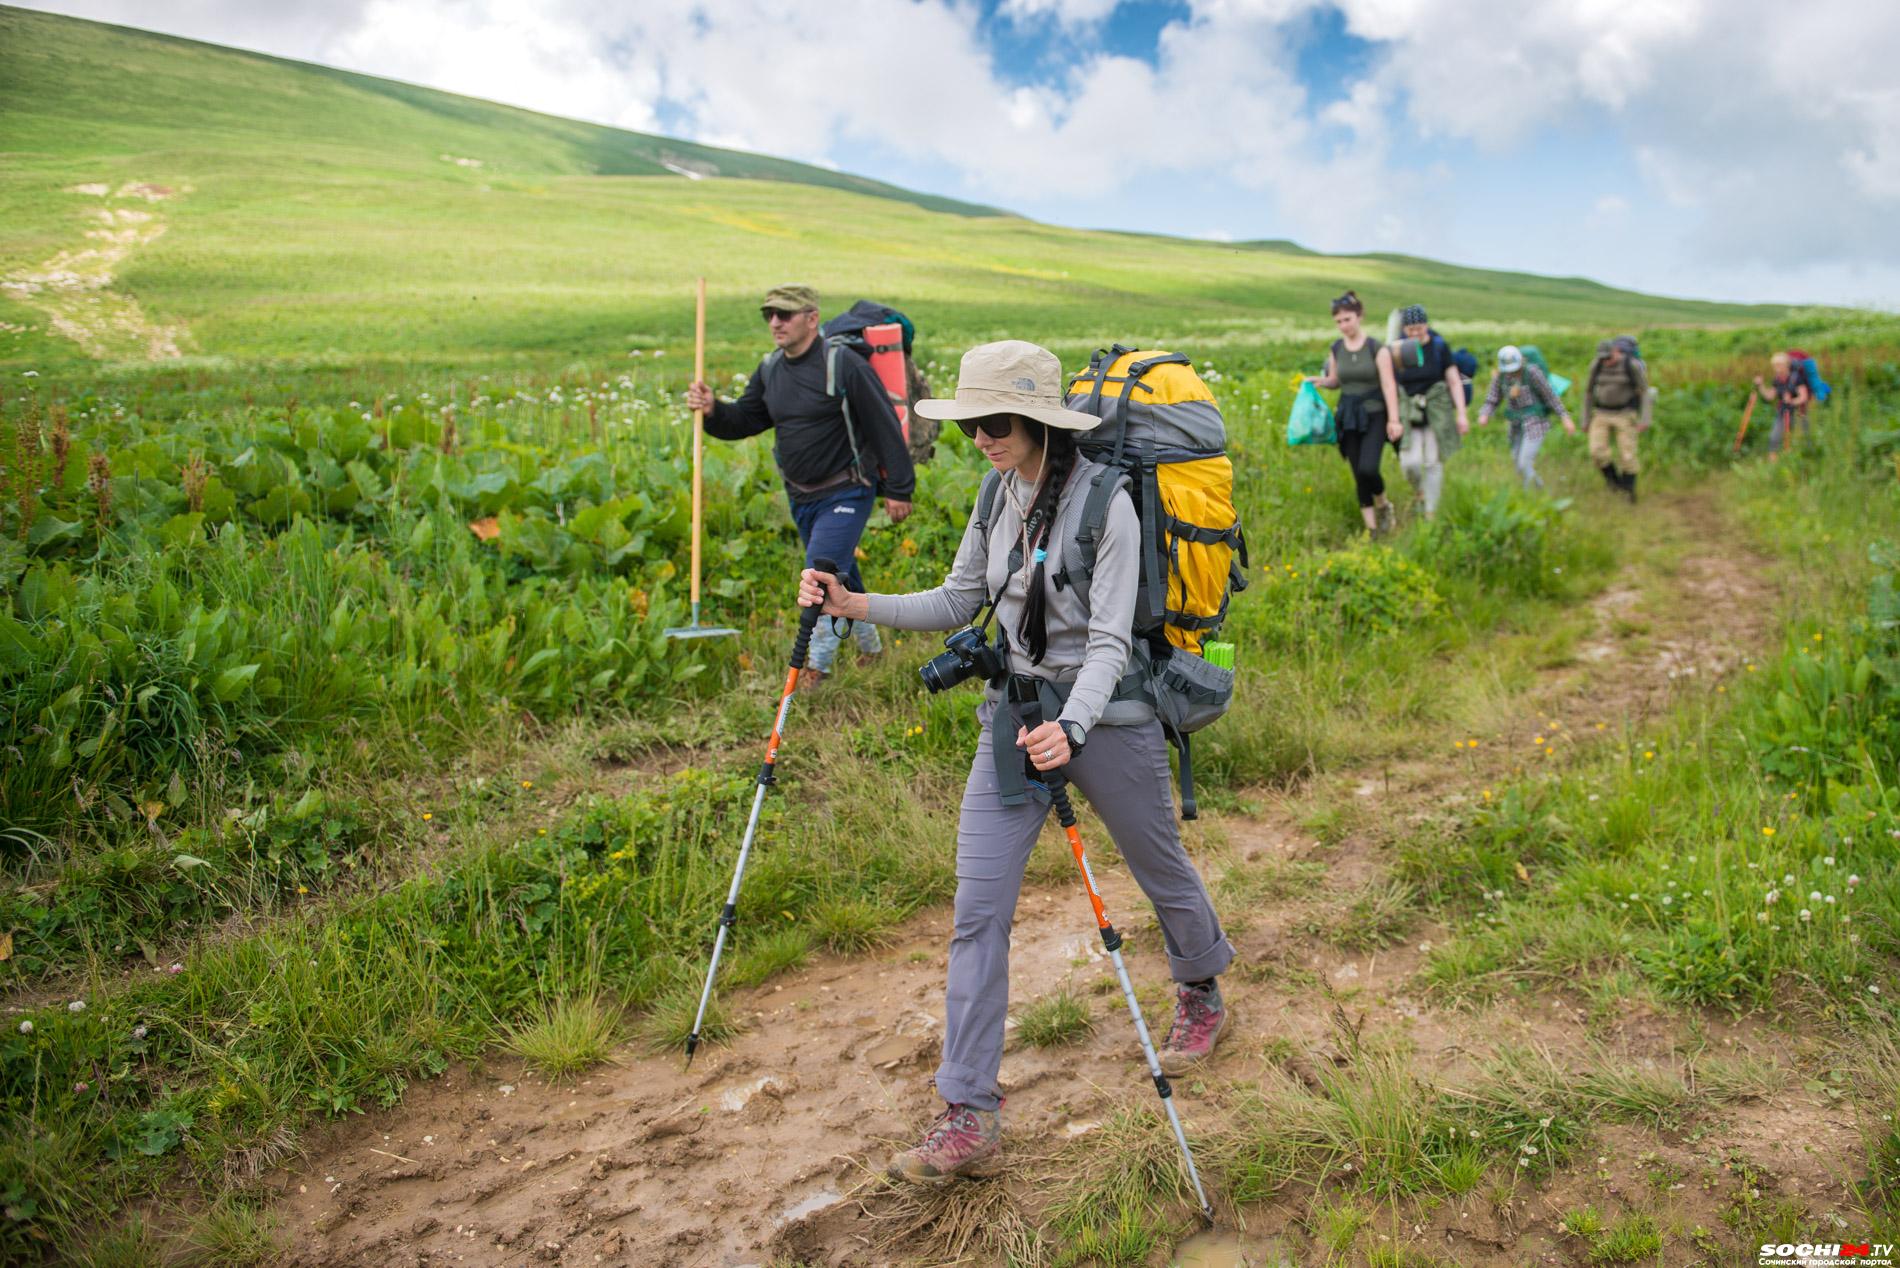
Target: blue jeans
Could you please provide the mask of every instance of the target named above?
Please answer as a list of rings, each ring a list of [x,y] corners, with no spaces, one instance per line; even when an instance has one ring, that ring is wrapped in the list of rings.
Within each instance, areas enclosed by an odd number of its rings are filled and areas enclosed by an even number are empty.
[[[829,558],[840,565],[839,574],[852,589],[863,590],[855,553],[875,502],[875,491],[860,485],[851,485],[802,501],[792,497],[791,510],[805,548],[806,566],[812,567],[818,558]],[[830,673],[841,640],[830,619],[821,618],[812,638],[807,666]],[[853,627],[857,645],[861,653],[872,656],[882,651],[878,629],[868,622],[856,622]]]

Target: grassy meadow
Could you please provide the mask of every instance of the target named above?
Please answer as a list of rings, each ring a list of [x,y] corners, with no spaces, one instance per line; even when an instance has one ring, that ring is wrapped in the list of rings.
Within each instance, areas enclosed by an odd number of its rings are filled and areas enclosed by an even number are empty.
[[[1900,947],[1900,658],[1899,323],[1866,314],[1700,304],[1430,263],[1060,230],[823,171],[583,125],[318,68],[1,7],[0,12],[0,951],[0,1259],[114,1263],[268,1260],[257,1184],[315,1124],[398,1102],[412,1083],[501,1050],[564,1073],[635,1037],[660,1052],[678,1045],[725,884],[789,638],[797,545],[765,445],[708,445],[707,618],[741,628],[734,640],[669,642],[685,615],[691,278],[709,277],[712,378],[736,384],[763,348],[756,296],[791,276],[843,301],[874,294],[916,317],[932,381],[947,391],[963,347],[1003,335],[1044,341],[1072,364],[1114,338],[1192,351],[1228,421],[1254,573],[1229,622],[1247,704],[1196,744],[1203,805],[1218,819],[1346,770],[1404,759],[1574,653],[1584,613],[1667,512],[1610,500],[1575,441],[1547,448],[1548,498],[1514,489],[1500,425],[1471,438],[1440,522],[1364,542],[1338,455],[1283,445],[1294,377],[1324,357],[1327,297],[1351,284],[1375,307],[1424,301],[1457,345],[1535,340],[1572,375],[1601,334],[1638,331],[1662,389],[1644,491],[1704,489],[1786,588],[1774,638],[1743,675],[1618,741],[1516,776],[1434,830],[1391,841],[1395,879],[1361,926],[1444,925],[1420,979],[1450,1009],[1567,982],[1606,1009],[1637,997],[1684,1016],[1747,1015],[1805,1028],[1818,1016],[1865,1040],[1834,1082],[1861,1123],[1854,1166],[1862,1210],[1891,1230],[1900,1204],[1900,1052],[1887,988]],[[761,982],[823,949],[860,953],[954,889],[952,805],[975,737],[971,694],[926,695],[914,674],[936,640],[911,637],[795,708],[725,987]],[[1591,1129],[1689,1098],[1499,1065],[1484,1101],[1424,1089],[1393,1050],[1340,1073],[1327,1090],[1238,1089],[1210,1167],[1224,1205],[1262,1199],[1321,1174],[1331,1229],[1353,1245],[1355,1201],[1473,1191],[1527,1159],[1524,1105],[1562,1102],[1567,1128],[1538,1140],[1538,1177],[1579,1151]],[[1077,1187],[1046,1219],[1097,1263],[1139,1263],[1181,1230],[1176,1181],[1165,1163]],[[980,469],[954,432],[921,475],[917,515],[866,536],[867,575],[884,590],[932,585],[950,561]],[[1789,342],[1816,350],[1841,388],[1813,443],[1774,467],[1730,445],[1747,378]],[[1578,1237],[1616,1263],[1695,1238],[1577,1212]],[[1064,1044],[1088,1031],[1088,1010],[1065,996],[1030,1018],[1031,1043]],[[1234,869],[1226,892],[1262,894],[1281,881]],[[1724,1237],[1799,1216],[1748,1211]],[[105,280],[74,288],[45,280],[65,268]]]

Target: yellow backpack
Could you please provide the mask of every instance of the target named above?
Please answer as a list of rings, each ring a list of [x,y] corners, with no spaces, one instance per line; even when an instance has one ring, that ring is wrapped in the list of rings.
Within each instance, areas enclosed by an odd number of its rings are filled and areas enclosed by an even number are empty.
[[[1227,456],[1224,423],[1212,393],[1184,354],[1133,350],[1118,344],[1095,353],[1088,368],[1071,379],[1064,404],[1104,419],[1098,427],[1077,437],[1082,455],[1126,473],[1140,522],[1143,557],[1135,627],[1138,635],[1164,637],[1173,647],[1198,656],[1224,619],[1231,593],[1246,588],[1247,551],[1234,502],[1233,466]]]

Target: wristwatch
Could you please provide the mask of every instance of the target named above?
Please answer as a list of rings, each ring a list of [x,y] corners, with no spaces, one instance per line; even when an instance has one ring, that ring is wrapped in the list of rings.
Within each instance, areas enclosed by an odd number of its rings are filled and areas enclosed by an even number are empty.
[[[1069,720],[1062,720],[1059,724],[1067,738],[1072,750],[1079,750],[1085,743],[1086,733],[1079,723]]]

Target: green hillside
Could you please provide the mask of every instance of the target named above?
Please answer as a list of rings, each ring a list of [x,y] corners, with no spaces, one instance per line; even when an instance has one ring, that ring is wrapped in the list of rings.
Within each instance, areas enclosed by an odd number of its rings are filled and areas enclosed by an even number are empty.
[[[1076,350],[1122,331],[1213,347],[1324,334],[1327,297],[1352,284],[1376,307],[1420,299],[1445,323],[1546,323],[1588,329],[1759,321],[1779,311],[1648,298],[1584,282],[1487,272],[1394,257],[1328,257],[1280,243],[1223,244],[1058,228],[809,166],[564,120],[394,82],[90,22],[0,7],[0,364],[208,358],[349,364],[369,359],[459,366],[623,355],[630,347],[681,347],[689,278],[702,271],[712,281],[715,358],[757,346],[752,300],[771,281],[802,276],[842,303],[866,293],[902,301],[928,330],[959,341],[1010,332]],[[46,280],[76,268],[81,284]]]

